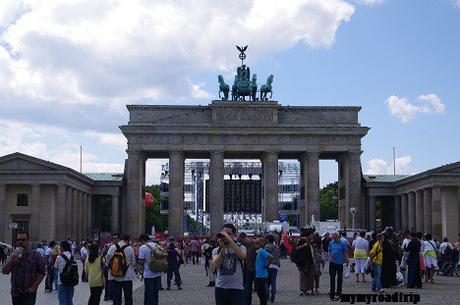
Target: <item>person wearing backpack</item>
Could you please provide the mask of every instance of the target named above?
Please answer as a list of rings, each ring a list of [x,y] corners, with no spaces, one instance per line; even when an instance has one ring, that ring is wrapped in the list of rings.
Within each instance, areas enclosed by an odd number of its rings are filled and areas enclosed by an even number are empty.
[[[87,249],[88,251],[88,257],[84,265],[84,270],[86,274],[89,283],[90,293],[90,297],[87,305],[99,305],[102,293],[104,286],[104,277],[102,269],[103,264],[101,256],[99,256],[99,248],[97,244],[90,244]]]
[[[60,246],[61,248],[61,253],[56,259],[54,267],[58,272],[58,295],[59,305],[73,305],[74,288],[78,283],[79,277],[78,270],[78,266],[71,252],[71,245],[68,241],[63,241]]]
[[[215,288],[215,299],[216,305],[240,305],[244,304],[243,266],[246,255],[246,247],[242,245],[238,244],[234,241],[236,232],[236,228],[233,224],[229,223],[223,226],[223,230],[219,233],[216,236],[219,246],[213,250],[212,257],[213,257],[212,262],[213,269],[217,271],[217,274]]]
[[[122,292],[123,290],[125,305],[133,305],[133,299],[132,295],[133,291],[133,281],[135,277],[134,269],[136,262],[134,250],[129,243],[129,235],[123,235],[118,243],[113,244],[109,249],[106,258],[109,263],[109,280],[112,280],[111,285],[111,290],[113,305],[122,305]]]
[[[175,243],[174,242],[170,242],[167,247],[167,290],[170,290],[171,286],[171,282],[173,275],[174,275],[176,286],[177,284],[178,290],[182,290],[181,286],[182,282],[179,270],[181,262],[181,259],[180,254],[176,249]]]
[[[161,272],[151,270],[156,268],[152,264],[155,258],[153,258],[155,249],[162,250],[161,246],[156,243],[149,241],[149,235],[145,234],[141,234],[139,239],[142,245],[139,250],[139,272],[143,274],[144,282],[144,305],[158,305],[158,292],[160,288],[161,284]]]

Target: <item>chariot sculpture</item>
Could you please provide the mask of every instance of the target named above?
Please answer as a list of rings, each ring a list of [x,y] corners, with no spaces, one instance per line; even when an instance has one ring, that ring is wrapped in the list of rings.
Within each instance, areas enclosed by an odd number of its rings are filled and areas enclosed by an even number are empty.
[[[237,74],[235,75],[234,82],[231,88],[231,97],[232,101],[246,101],[246,96],[249,100],[254,101],[261,100],[265,101],[272,97],[272,89],[273,75],[268,76],[267,83],[260,88],[260,98],[257,97],[258,88],[257,81],[257,75],[253,74],[251,80],[250,75],[250,68],[243,63],[246,56],[245,52],[249,46],[242,47],[236,46],[240,52],[239,57],[241,60],[241,66],[237,68]],[[218,75],[219,89],[219,98],[223,100],[229,100],[230,85],[226,84],[222,75]],[[266,97],[268,93],[270,93],[270,98]]]

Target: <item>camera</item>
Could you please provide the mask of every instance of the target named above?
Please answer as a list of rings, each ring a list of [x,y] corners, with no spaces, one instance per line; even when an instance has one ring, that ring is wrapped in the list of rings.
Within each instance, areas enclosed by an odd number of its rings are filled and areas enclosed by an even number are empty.
[[[227,239],[226,239],[222,233],[218,233],[217,232],[216,237],[217,240],[221,240],[224,245],[228,245],[229,243]]]

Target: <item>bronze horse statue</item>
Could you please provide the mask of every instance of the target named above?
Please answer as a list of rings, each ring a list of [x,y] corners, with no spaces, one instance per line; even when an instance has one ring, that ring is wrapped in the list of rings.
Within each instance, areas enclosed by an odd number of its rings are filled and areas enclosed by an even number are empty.
[[[228,100],[229,92],[230,89],[228,84],[226,84],[222,76],[223,75],[219,75],[218,77],[219,87],[219,98],[220,98],[223,100]],[[221,98],[221,92],[222,92],[224,96]]]
[[[270,93],[270,100],[272,97],[272,89],[273,75],[270,75],[267,79],[267,80],[266,84],[262,85],[260,89],[260,100],[265,101],[267,101],[268,100],[267,95],[267,93]]]

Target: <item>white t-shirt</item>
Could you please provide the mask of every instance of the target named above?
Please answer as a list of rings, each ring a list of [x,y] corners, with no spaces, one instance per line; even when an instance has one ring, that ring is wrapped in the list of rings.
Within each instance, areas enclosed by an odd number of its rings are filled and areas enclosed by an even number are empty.
[[[60,256],[57,256],[54,266],[55,269],[57,269],[58,277],[57,284],[60,285],[62,284],[60,279],[60,275],[65,267],[67,263],[66,260],[59,255]],[[64,255],[68,258],[70,259],[71,257],[71,253],[67,251],[66,251],[62,254]]]
[[[230,289],[244,290],[243,281],[243,275],[242,266],[241,262],[236,255],[234,250],[231,248],[225,248],[221,250],[224,251],[223,262],[217,270],[217,274],[215,287],[219,288]],[[212,258],[219,254],[219,247],[216,247],[212,253]],[[245,253],[247,253],[246,247],[240,244],[240,249]]]
[[[45,252],[45,254],[47,258],[47,263],[50,264],[52,259],[53,251],[53,249],[49,247],[48,247]]]
[[[401,250],[405,251],[404,250],[406,246],[407,248],[407,246],[411,240],[409,238],[405,238],[402,243],[401,248]]]
[[[80,250],[80,255],[81,259],[86,259],[88,255],[88,252],[86,248],[84,247],[83,246]]]
[[[444,252],[445,252],[447,248],[453,249],[452,243],[451,245],[449,242],[444,242],[442,243],[441,244],[439,248],[440,250],[441,255],[442,254],[444,254]]]
[[[364,250],[368,250],[369,248],[369,243],[366,239],[359,236],[353,241],[353,242],[352,246],[356,249]]]
[[[139,249],[139,258],[140,260],[144,260],[143,272],[144,278],[155,278],[161,276],[161,273],[158,273],[151,271],[148,265],[148,261],[151,255],[151,251],[153,251],[148,247],[150,246],[153,249],[160,246],[157,244],[152,242],[148,242],[147,244],[142,245]],[[147,246],[148,243],[149,246]]]
[[[126,261],[126,263],[128,267],[125,276],[121,277],[113,277],[109,271],[109,275],[108,273],[109,280],[122,281],[131,281],[135,279],[135,275],[134,268],[136,264],[136,262],[134,250],[131,246],[129,246],[124,249],[124,253]],[[116,250],[116,245],[111,245],[107,253],[106,259],[109,263]],[[119,241],[118,244],[120,248],[127,244],[123,241]]]

